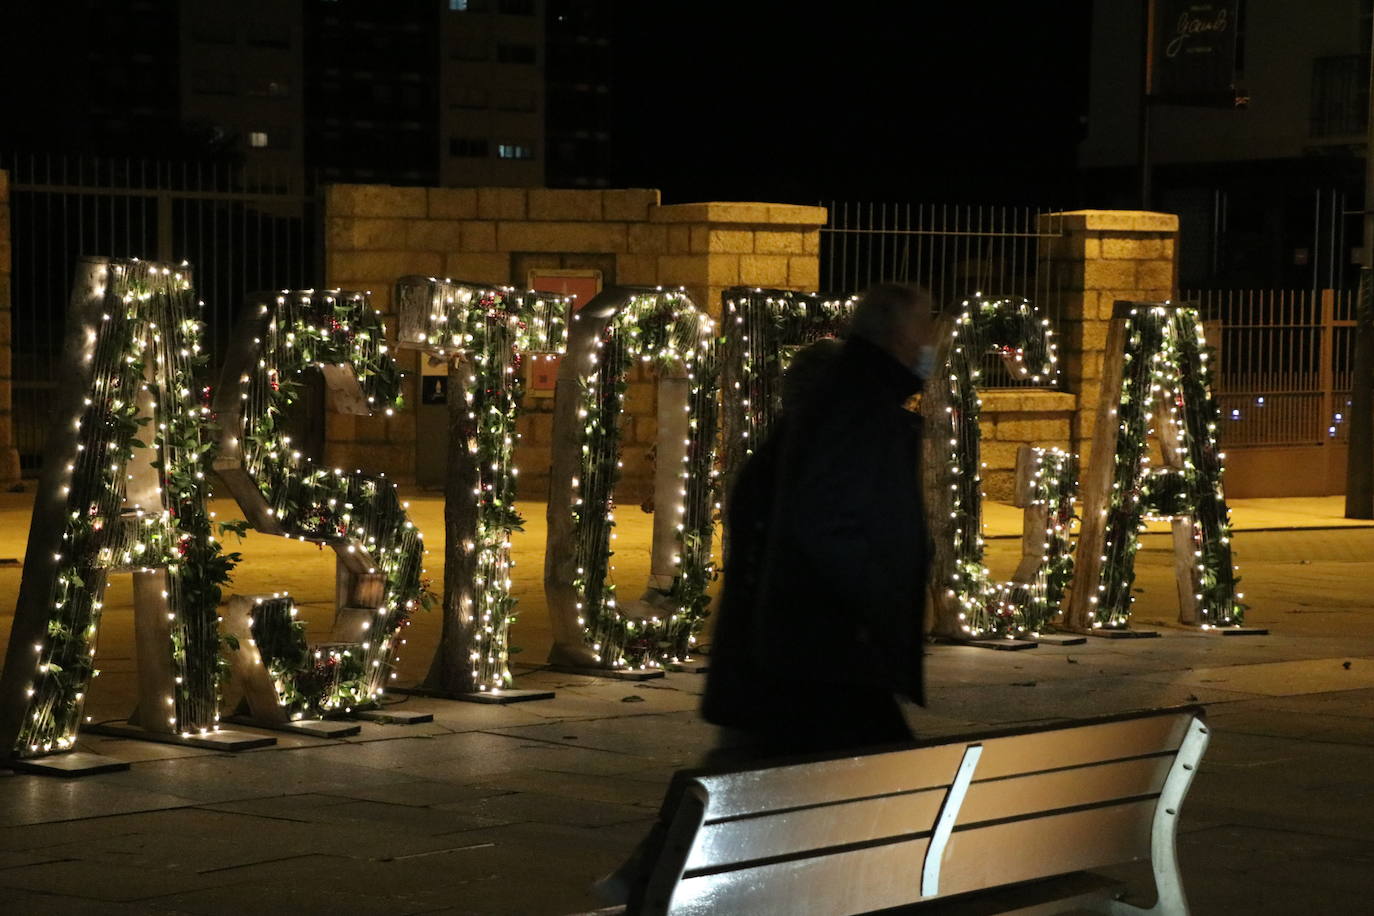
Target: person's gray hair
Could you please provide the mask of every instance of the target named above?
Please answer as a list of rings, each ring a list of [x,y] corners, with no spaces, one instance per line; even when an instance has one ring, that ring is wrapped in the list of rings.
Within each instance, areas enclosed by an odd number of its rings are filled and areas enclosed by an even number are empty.
[[[910,319],[912,314],[921,310],[931,311],[933,302],[929,293],[918,286],[893,283],[884,283],[871,286],[860,295],[846,331],[846,337],[856,337],[872,343],[881,345],[892,337],[898,325]]]

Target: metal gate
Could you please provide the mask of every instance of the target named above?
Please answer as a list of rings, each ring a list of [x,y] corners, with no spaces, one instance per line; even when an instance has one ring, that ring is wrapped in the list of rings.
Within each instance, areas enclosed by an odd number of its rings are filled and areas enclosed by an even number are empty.
[[[232,166],[24,154],[0,156],[0,167],[11,172],[13,401],[15,439],[25,476],[38,476],[48,428],[50,393],[57,388],[65,311],[75,263],[83,254],[191,262],[198,296],[204,301],[212,370],[218,366],[244,295],[255,290],[309,287],[323,280],[320,205],[314,193],[270,177],[257,177]],[[303,430],[307,440],[323,433]]]
[[[929,289],[941,311],[955,311],[966,298],[980,292],[989,297],[1007,296],[1028,298],[1057,323],[1058,289],[1050,287],[1055,275],[1047,269],[1042,246],[1063,235],[1062,217],[1053,211],[1032,207],[983,205],[867,203],[824,201],[830,222],[821,230],[820,269],[822,290],[839,293],[856,292],[878,282],[912,283]],[[1015,382],[998,358],[988,358],[983,367],[984,387],[1024,387],[1032,383]]]
[[[1219,325],[1217,396],[1222,421],[1222,440],[1226,448],[1314,445],[1346,441],[1353,353],[1355,292],[1328,289],[1315,292],[1307,290],[1204,290],[1183,292],[1181,299],[1199,303],[1203,318]]]

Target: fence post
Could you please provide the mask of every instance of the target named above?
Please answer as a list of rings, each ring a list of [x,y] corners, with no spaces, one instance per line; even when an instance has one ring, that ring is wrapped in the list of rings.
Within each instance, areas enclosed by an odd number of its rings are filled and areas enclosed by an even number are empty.
[[[174,231],[173,224],[173,202],[171,194],[165,191],[158,191],[156,198],[157,260],[167,263],[174,261],[173,248]]]
[[[1347,462],[1345,518],[1374,518],[1374,441],[1374,352],[1374,270],[1367,266],[1361,269],[1359,289],[1355,312],[1356,324],[1351,380],[1351,400],[1349,422],[1349,446]],[[1374,244],[1374,240],[1366,239],[1366,246]]]
[[[12,404],[12,332],[11,291],[11,240],[8,173],[0,169],[0,487],[8,489],[20,483],[21,472],[18,451],[15,443]]]
[[[1330,446],[1330,436],[1325,434],[1328,425],[1333,422],[1335,399],[1334,335],[1335,327],[1335,289],[1321,289],[1320,308],[1321,334],[1320,343],[1320,362],[1321,408],[1319,428],[1320,443],[1324,446]]]

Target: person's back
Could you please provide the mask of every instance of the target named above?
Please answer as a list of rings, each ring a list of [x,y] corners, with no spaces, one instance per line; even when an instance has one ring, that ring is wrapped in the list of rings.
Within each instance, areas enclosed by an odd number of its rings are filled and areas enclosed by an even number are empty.
[[[761,701],[753,722],[739,726],[761,754],[824,750],[903,740],[911,737],[893,693],[922,701],[922,632],[928,545],[920,488],[920,421],[902,406],[922,385],[913,368],[929,346],[928,298],[907,287],[878,287],[863,296],[850,337],[806,399],[791,411],[775,437],[770,509],[753,601],[748,658]]]
[[[727,533],[724,580],[710,647],[710,664],[702,706],[703,718],[720,726],[749,728],[768,716],[779,698],[769,695],[769,683],[760,681],[754,654],[760,634],[755,616],[759,581],[767,546],[768,528],[773,512],[773,490],[776,482],[778,450],[791,414],[825,383],[828,369],[838,358],[843,346],[837,339],[822,339],[798,352],[784,375],[780,411],[769,432],[743,464],[730,490],[725,521]]]

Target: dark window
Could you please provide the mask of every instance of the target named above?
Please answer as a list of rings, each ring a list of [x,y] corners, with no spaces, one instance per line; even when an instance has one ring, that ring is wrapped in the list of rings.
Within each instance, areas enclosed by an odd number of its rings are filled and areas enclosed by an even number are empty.
[[[261,47],[284,48],[289,48],[291,44],[290,26],[280,24],[256,22],[249,22],[247,30],[246,40],[248,44]]]
[[[497,93],[495,99],[495,106],[498,110],[516,112],[533,112],[537,110],[538,104],[538,98],[537,93],[531,90],[504,90]]]
[[[466,35],[454,36],[450,46],[450,58],[457,60],[465,60],[474,61],[487,60],[490,54],[489,43],[485,36]]]
[[[523,64],[534,64],[536,60],[536,50],[535,46],[527,44],[499,43],[497,47],[497,59],[500,63]]]
[[[450,100],[450,108],[463,109],[487,109],[489,102],[488,92],[485,88],[473,87],[463,87],[454,91]]]
[[[455,157],[474,158],[486,157],[488,153],[488,141],[484,138],[467,138],[455,137],[450,139],[450,155]]]
[[[508,15],[533,16],[535,12],[535,5],[534,0],[499,0],[499,12]]]
[[[198,94],[209,95],[234,95],[236,91],[235,81],[232,73],[214,70],[197,70],[192,73],[192,91]]]
[[[450,11],[459,12],[487,12],[490,8],[490,0],[448,0],[448,7]]]
[[[1313,138],[1346,137],[1362,134],[1366,129],[1368,110],[1369,72],[1369,57],[1364,55],[1346,55],[1314,59],[1313,66],[1310,131]]]
[[[248,95],[256,97],[279,98],[287,98],[290,94],[290,88],[289,81],[282,79],[270,79],[256,78],[251,81],[247,90]]]
[[[193,23],[191,33],[194,41],[210,44],[233,44],[236,40],[236,31],[232,23],[227,20],[199,19]]]

